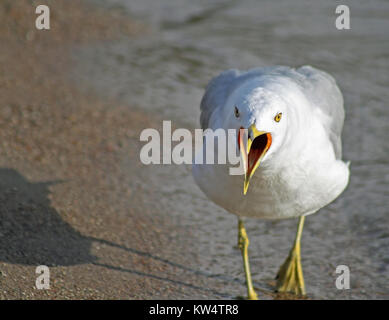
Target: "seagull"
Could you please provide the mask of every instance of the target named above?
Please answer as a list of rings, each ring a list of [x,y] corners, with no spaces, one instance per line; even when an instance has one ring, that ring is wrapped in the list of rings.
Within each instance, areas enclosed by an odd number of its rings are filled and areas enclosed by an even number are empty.
[[[243,223],[245,217],[271,219],[299,218],[295,240],[289,255],[277,273],[276,291],[293,293],[299,295],[306,295],[301,263],[300,244],[305,216],[315,213],[338,197],[346,188],[349,178],[349,163],[342,161],[341,134],[345,117],[342,94],[333,77],[327,73],[310,66],[303,66],[297,69],[285,66],[274,66],[253,69],[248,71],[227,70],[211,80],[207,86],[200,107],[201,112],[200,121],[202,129],[236,129],[237,136],[234,146],[236,153],[240,155],[244,165],[242,175],[230,175],[230,164],[193,163],[192,170],[195,182],[211,201],[238,217],[238,245],[241,251],[246,279],[248,299],[258,299],[251,278],[248,254],[249,239]],[[244,129],[247,134],[244,140]],[[217,153],[216,147],[213,152]]]

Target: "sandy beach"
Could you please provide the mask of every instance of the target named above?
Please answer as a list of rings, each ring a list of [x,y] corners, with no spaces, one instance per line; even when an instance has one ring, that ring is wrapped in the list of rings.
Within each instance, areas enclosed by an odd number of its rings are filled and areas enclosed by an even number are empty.
[[[136,175],[139,150],[139,133],[141,129],[159,125],[159,120],[133,110],[126,104],[101,99],[80,92],[66,75],[71,61],[68,54],[74,45],[123,36],[138,37],[147,29],[115,10],[102,10],[79,1],[57,1],[52,6],[52,25],[50,31],[39,31],[34,28],[35,8],[31,1],[7,1],[0,4],[0,36],[2,43],[0,50],[0,299],[111,299],[176,298],[206,292],[200,281],[191,279],[192,271],[170,261],[168,257],[180,255],[183,250],[179,245],[177,227],[169,216],[160,214],[157,204],[152,202],[148,196],[153,190],[129,189],[129,182],[140,178]],[[38,265],[50,266],[51,289],[46,290],[35,289],[35,270]]]

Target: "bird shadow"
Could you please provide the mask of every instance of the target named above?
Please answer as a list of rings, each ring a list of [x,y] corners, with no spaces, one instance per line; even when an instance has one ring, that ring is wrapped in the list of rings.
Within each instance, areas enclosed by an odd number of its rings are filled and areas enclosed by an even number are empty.
[[[60,266],[66,266],[92,262],[97,260],[90,252],[91,242],[61,218],[59,214],[50,204],[49,196],[50,192],[49,187],[62,181],[46,182],[31,182],[14,169],[0,168],[0,261],[14,264]]]
[[[228,294],[184,282],[179,280],[143,272],[139,270],[120,267],[99,262],[98,258],[91,253],[92,244],[95,242],[123,250],[132,254],[149,258],[176,268],[201,276],[209,278],[217,278],[224,281],[243,283],[236,279],[220,275],[215,275],[193,269],[184,265],[151,254],[147,252],[131,248],[103,239],[83,235],[62,219],[59,213],[51,206],[49,196],[51,186],[65,181],[37,182],[31,182],[17,171],[9,168],[0,168],[0,262],[25,265],[68,266],[89,263],[112,270],[129,273],[163,281],[215,294],[226,298]]]

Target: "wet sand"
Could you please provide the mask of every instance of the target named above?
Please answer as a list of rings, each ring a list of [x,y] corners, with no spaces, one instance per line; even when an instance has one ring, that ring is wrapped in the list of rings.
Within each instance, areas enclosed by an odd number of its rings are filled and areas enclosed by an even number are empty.
[[[144,112],[172,120],[175,127],[198,129],[199,105],[206,84],[211,77],[228,68],[244,69],[279,64],[294,66],[309,64],[325,70],[335,77],[344,95],[346,116],[343,134],[343,159],[351,162],[351,174],[349,186],[338,199],[307,219],[302,237],[302,262],[308,297],[315,299],[383,299],[389,297],[389,252],[387,190],[388,150],[387,146],[388,90],[387,57],[388,47],[387,20],[382,19],[389,10],[389,5],[378,0],[368,5],[361,0],[352,4],[352,30],[340,31],[334,26],[336,1],[325,2],[308,7],[305,0],[283,1],[258,5],[256,0],[228,1],[184,4],[181,0],[131,0],[111,0],[114,4],[148,24],[151,32],[141,37],[82,46],[72,52],[76,67],[71,74],[82,90],[136,105]],[[169,213],[181,228],[186,228],[194,237],[188,237],[185,254],[177,260],[209,275],[208,288],[218,288],[210,279],[223,279],[223,291],[229,299],[245,292],[240,253],[236,245],[237,219],[209,201],[193,182],[189,166],[166,166],[140,166],[136,176],[143,177],[136,182],[146,190],[153,188],[153,196],[161,211]],[[250,257],[253,281],[263,299],[271,299],[275,274],[287,255],[295,235],[297,220],[293,219],[276,222],[251,219],[245,224],[250,238]],[[338,290],[335,285],[336,269],[340,264],[350,267],[350,290]],[[198,257],[187,262],[186,257]]]
[[[185,245],[190,233],[184,233],[169,214],[161,210],[156,199],[152,198],[153,188],[136,187],[139,151],[139,133],[143,128],[159,126],[160,121],[133,109],[128,105],[80,92],[67,73],[72,63],[69,54],[76,45],[120,37],[138,37],[148,31],[146,27],[134,22],[118,10],[102,10],[91,6],[83,1],[57,1],[51,5],[51,31],[38,31],[34,29],[35,10],[30,1],[7,1],[0,3],[0,36],[2,44],[0,48],[0,291],[0,299],[113,299],[222,297],[222,290],[208,288],[207,277],[188,267],[184,260],[196,259],[185,255]],[[50,266],[50,290],[36,290],[35,285],[35,270],[38,265]]]

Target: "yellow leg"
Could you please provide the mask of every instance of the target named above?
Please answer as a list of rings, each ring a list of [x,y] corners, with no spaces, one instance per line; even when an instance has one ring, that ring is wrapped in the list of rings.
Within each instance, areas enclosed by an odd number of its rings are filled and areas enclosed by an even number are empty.
[[[238,228],[238,245],[241,251],[242,255],[247,285],[248,297],[249,300],[257,300],[258,298],[253,288],[249,264],[248,253],[249,240],[245,229],[243,223],[243,221],[239,219]]]
[[[305,287],[301,263],[301,257],[300,242],[305,218],[303,215],[300,219],[297,232],[295,241],[293,246],[290,252],[288,257],[284,263],[280,268],[276,278],[277,282],[276,288],[278,292],[289,292],[294,293],[298,295],[305,295]]]

